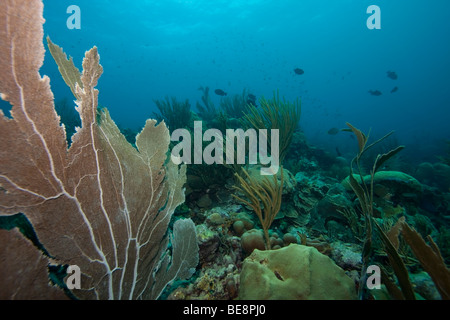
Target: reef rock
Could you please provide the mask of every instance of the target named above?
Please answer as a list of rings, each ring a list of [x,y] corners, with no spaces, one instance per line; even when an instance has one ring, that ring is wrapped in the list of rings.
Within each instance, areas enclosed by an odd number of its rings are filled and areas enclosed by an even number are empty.
[[[289,246],[276,250],[261,251],[256,248],[251,255],[244,260],[243,266],[240,277],[240,286],[239,299],[246,300],[266,300],[270,299],[277,300],[342,300],[357,299],[354,281],[345,274],[344,270],[339,267],[328,257],[322,254],[315,248],[291,243]]]
[[[197,241],[199,248],[199,260],[201,264],[207,262],[213,261],[216,257],[216,254],[219,247],[220,240],[217,232],[213,230],[205,224],[201,224],[196,226]]]
[[[432,164],[428,162],[425,162],[418,165],[416,170],[415,175],[419,181],[432,187],[436,187],[443,192],[448,192],[450,189],[450,166],[443,163],[438,163]]]
[[[329,184],[323,181],[321,176],[309,177],[300,171],[295,177],[298,185],[296,192],[293,195],[293,203],[297,216],[293,223],[299,226],[304,226],[309,223],[318,203],[325,197],[329,189]]]
[[[315,215],[314,213],[311,220],[311,224],[314,229],[324,233],[329,231],[327,226],[329,222],[333,220],[339,222],[343,227],[346,223],[345,218],[339,211],[349,207],[353,204],[352,203],[344,187],[341,184],[337,183],[330,186],[327,193],[317,204],[315,208]]]

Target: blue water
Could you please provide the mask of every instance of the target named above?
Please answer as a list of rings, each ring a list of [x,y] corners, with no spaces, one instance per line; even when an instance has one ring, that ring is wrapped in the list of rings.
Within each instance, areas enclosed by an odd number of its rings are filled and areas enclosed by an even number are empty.
[[[173,96],[180,100],[189,99],[193,109],[202,96],[199,86],[208,86],[213,90],[219,88],[231,95],[241,93],[245,88],[257,96],[271,97],[275,89],[289,100],[301,98],[302,105],[301,127],[311,144],[326,148],[355,148],[354,142],[346,134],[328,135],[327,131],[333,127],[344,128],[346,120],[367,132],[371,127],[374,138],[395,129],[397,142],[406,145],[405,154],[424,160],[436,161],[435,155],[445,154],[445,140],[450,138],[450,25],[449,20],[450,0],[398,0],[394,1],[372,0],[159,0],[120,1],[116,0],[44,0],[45,34],[74,58],[76,64],[80,69],[84,52],[95,45],[99,48],[104,73],[99,82],[100,105],[108,107],[114,120],[123,127],[139,130],[156,109],[153,100]],[[72,99],[71,93],[63,82],[51,57],[47,54],[41,73],[49,75],[56,100],[66,97]],[[377,4],[381,10],[381,29],[369,30],[366,25],[368,5]],[[66,12],[67,6],[77,4],[81,10],[81,30],[69,30],[65,24],[70,15]],[[398,80],[388,79],[386,71],[396,71]],[[380,90],[381,96],[369,95],[368,90]],[[304,75],[294,74],[294,68],[304,69]],[[212,94],[217,107],[221,97]],[[398,92],[389,93],[397,85]]]

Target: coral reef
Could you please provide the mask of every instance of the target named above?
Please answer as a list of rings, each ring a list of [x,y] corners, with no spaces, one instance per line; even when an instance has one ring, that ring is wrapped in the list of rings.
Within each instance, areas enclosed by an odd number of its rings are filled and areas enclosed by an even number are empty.
[[[425,162],[418,165],[413,175],[421,182],[431,187],[435,187],[442,192],[450,192],[450,165],[447,163],[442,163],[438,162],[433,164],[428,162]]]
[[[382,249],[388,257],[388,266],[383,265],[381,269],[381,277],[391,297],[398,299],[415,300],[416,297],[407,266],[408,260],[406,246],[402,246],[399,237],[400,233],[422,267],[430,276],[443,299],[449,299],[450,287],[450,270],[446,265],[438,247],[431,236],[427,235],[428,245],[420,234],[409,226],[404,215],[395,223],[386,227],[389,223],[386,215],[380,220],[376,220],[374,194],[383,197],[392,193],[386,189],[394,183],[396,187],[407,187],[410,192],[406,192],[409,201],[422,192],[422,186],[417,180],[403,173],[386,171],[377,172],[385,162],[402,150],[402,146],[396,148],[376,157],[367,182],[363,176],[360,163],[361,156],[375,144],[386,138],[389,134],[371,144],[368,144],[368,137],[358,129],[347,123],[351,130],[355,135],[358,142],[359,152],[352,161],[351,171],[348,179],[348,183],[358,199],[365,224],[365,236],[362,257],[362,272],[366,271],[370,261],[374,262],[373,249],[376,234],[382,245]],[[360,283],[358,296],[362,297],[365,293],[364,283]],[[395,282],[385,268],[390,267],[395,275]],[[356,163],[357,176],[353,175],[353,163]],[[377,183],[382,183],[381,188],[376,188]],[[413,197],[408,196],[412,191]],[[361,276],[360,281],[364,278]]]
[[[106,109],[98,107],[97,83],[103,71],[96,46],[85,54],[82,73],[59,47],[47,39],[48,48],[76,101],[74,109],[64,100],[54,102],[49,79],[38,74],[44,58],[41,0],[3,0],[0,5],[0,39],[1,97],[13,107],[9,116],[0,113],[0,242],[0,299],[157,299],[180,300],[294,299],[450,299],[450,173],[448,157],[438,157],[439,163],[424,162],[414,166],[404,157],[392,132],[371,143],[368,135],[349,123],[347,129],[333,129],[330,134],[349,131],[359,147],[355,155],[341,145],[328,150],[309,144],[299,125],[301,101],[288,102],[276,92],[271,99],[257,98],[246,89],[235,95],[216,90],[217,97],[211,97],[209,86],[199,87],[202,95],[194,111],[187,99],[170,96],[154,101],[158,111],[139,133],[116,125]],[[238,155],[245,164],[215,164],[176,165],[167,157],[174,146],[169,134],[180,127],[192,134],[194,121],[202,121],[201,133],[213,128],[224,135],[226,129],[251,129],[280,130],[280,170],[271,176],[260,175],[263,165],[250,161],[250,143],[245,143],[246,150]],[[81,272],[81,289],[69,289],[66,283],[71,266],[80,266]],[[381,288],[371,290],[367,285],[369,265],[380,267]],[[205,149],[209,142],[203,141],[197,145]]]

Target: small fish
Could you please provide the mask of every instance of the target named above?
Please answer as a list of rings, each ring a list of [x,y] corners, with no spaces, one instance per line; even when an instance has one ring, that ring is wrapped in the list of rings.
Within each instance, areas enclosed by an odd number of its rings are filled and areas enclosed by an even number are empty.
[[[337,135],[335,134],[339,133],[340,130],[339,129],[334,127],[335,128],[330,128],[332,129],[328,130],[328,134],[331,135]]]
[[[296,68],[295,70],[294,68],[294,72],[298,75],[300,75],[304,74],[304,70],[300,69],[301,68]]]
[[[398,89],[398,87],[396,86],[389,92],[393,93],[397,91]]]
[[[216,89],[215,92],[217,95],[222,96],[226,96],[227,94],[227,93],[220,89]]]
[[[379,96],[383,94],[378,90],[369,90],[368,92],[372,95],[375,96]]]
[[[396,72],[391,71],[387,71],[387,75],[390,79],[397,80],[398,78],[397,74],[396,73]]]

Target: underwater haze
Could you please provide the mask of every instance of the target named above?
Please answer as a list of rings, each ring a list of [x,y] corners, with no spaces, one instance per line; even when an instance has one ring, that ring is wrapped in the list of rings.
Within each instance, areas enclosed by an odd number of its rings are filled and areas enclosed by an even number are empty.
[[[275,300],[450,300],[450,0],[55,0],[0,0],[0,111],[0,299],[121,299],[186,300],[184,307],[164,308],[179,315],[227,313],[271,316],[287,309],[260,304],[227,304],[226,308],[195,306],[194,300],[262,301]]]
[[[229,95],[240,94],[245,89],[259,98],[263,96],[270,98],[276,90],[288,100],[301,99],[302,105],[301,127],[310,143],[333,150],[337,147],[343,152],[354,152],[354,145],[349,134],[341,133],[334,135],[326,134],[332,128],[344,128],[347,121],[367,132],[372,128],[372,137],[379,137],[394,129],[397,142],[406,146],[404,155],[418,157],[418,161],[434,161],[445,152],[445,140],[450,137],[449,121],[450,117],[450,51],[448,13],[450,9],[450,2],[445,0],[399,0],[395,1],[329,0],[145,0],[133,1],[101,0],[89,1],[77,0],[44,0],[45,34],[72,56],[80,70],[83,54],[94,45],[98,47],[104,72],[98,85],[100,91],[99,104],[109,109],[118,126],[139,130],[156,110],[154,101],[171,95],[182,101],[188,99],[193,109],[202,96],[200,86],[223,90]],[[59,74],[56,66],[48,51],[41,73],[49,75],[56,100],[73,97]],[[66,22],[70,16],[66,9],[75,3],[81,10],[81,29],[67,29]],[[369,29],[366,23],[370,15],[366,12],[369,5],[377,5],[381,10],[381,29]],[[213,102],[217,105],[222,97],[212,93]],[[397,79],[388,78],[387,71],[396,72]],[[294,73],[295,68],[303,69],[303,74]]]

